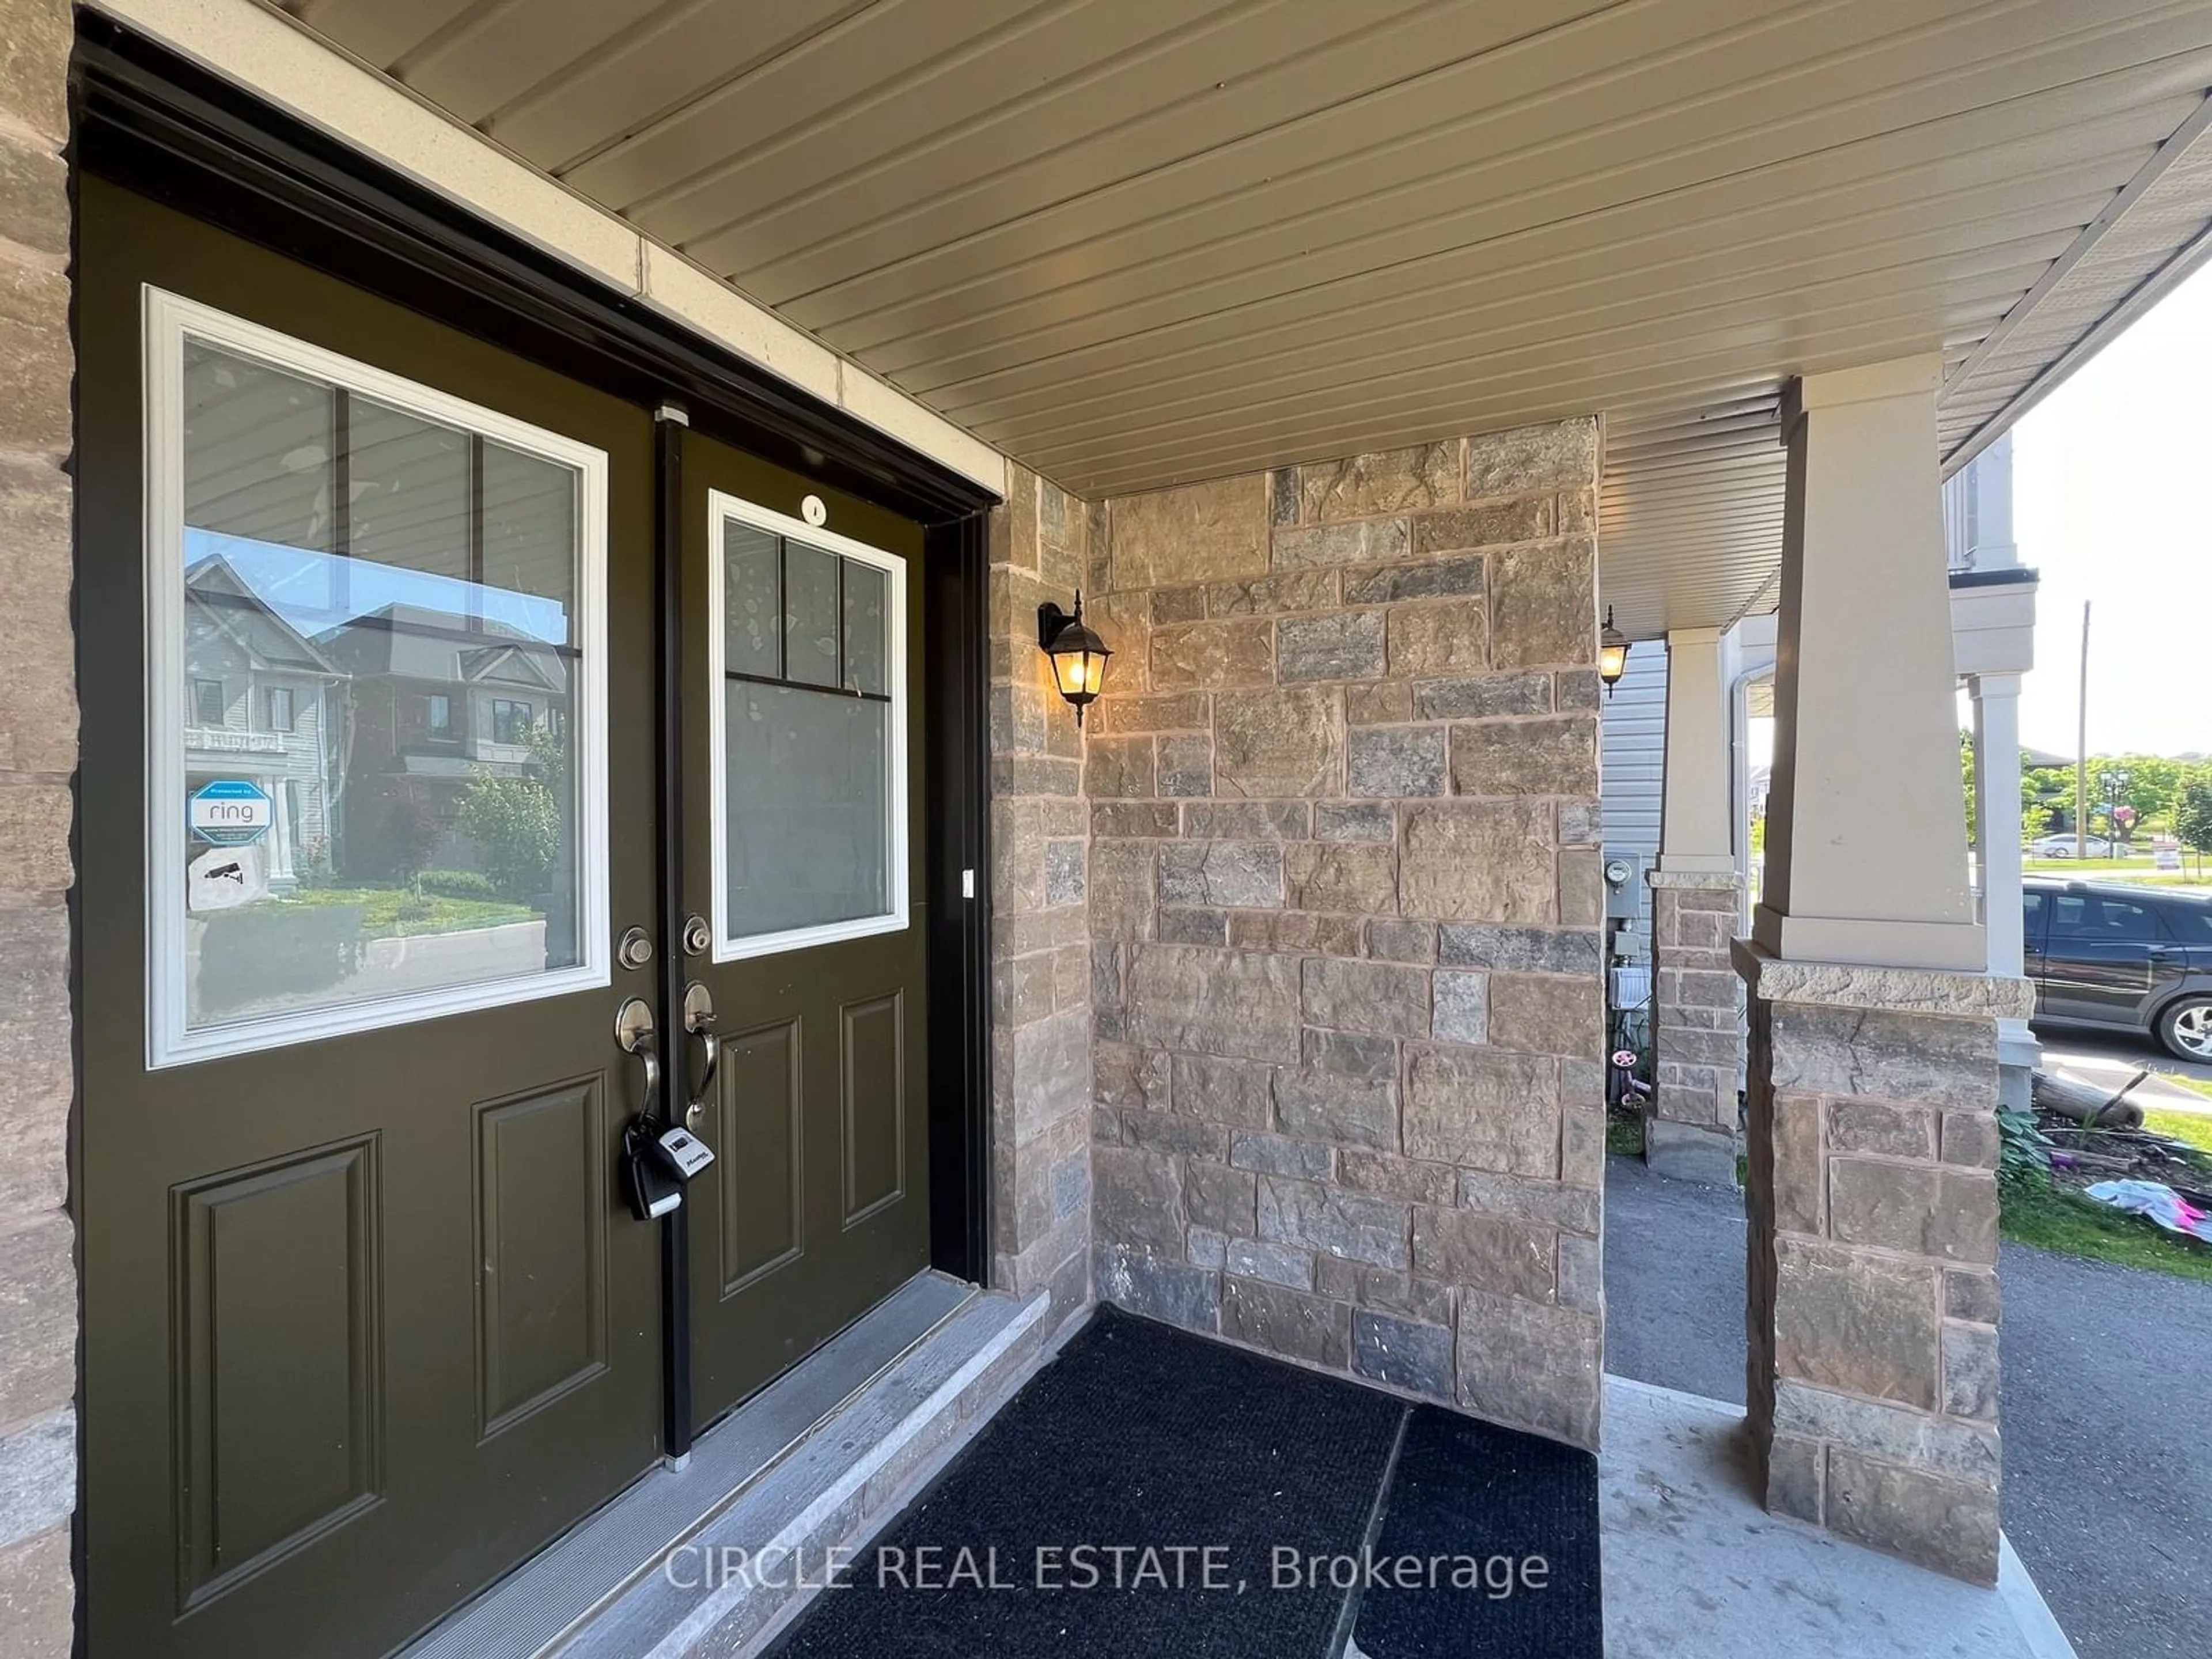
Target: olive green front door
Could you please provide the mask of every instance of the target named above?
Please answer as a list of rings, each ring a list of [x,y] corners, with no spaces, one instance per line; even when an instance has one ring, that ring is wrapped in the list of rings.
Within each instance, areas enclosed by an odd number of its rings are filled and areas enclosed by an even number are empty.
[[[693,1126],[718,1160],[690,1189],[693,1418],[702,1428],[927,1265],[924,908],[915,876],[923,841],[921,773],[920,526],[694,434],[684,448],[684,901],[690,1005],[700,1030],[685,1042],[684,1089]]]
[[[908,876],[918,824],[918,526],[702,440],[687,441],[678,638],[665,638],[655,496],[667,474],[651,411],[89,176],[79,224],[80,924],[86,1589],[92,1659],[377,1659],[398,1649],[654,1467],[686,1374],[703,1425],[851,1321],[926,1263],[922,912]],[[623,1175],[626,1127],[648,1103],[647,1066],[617,1038],[625,1011],[659,1026],[663,1121],[686,1116],[718,1154],[671,1224],[633,1217]],[[703,924],[685,957],[698,1033],[678,1042],[663,923],[680,906]],[[683,777],[661,776],[664,652],[685,664]],[[680,1309],[661,1249],[666,1226],[690,1243],[690,1300]],[[662,812],[681,823],[680,893],[662,887]]]

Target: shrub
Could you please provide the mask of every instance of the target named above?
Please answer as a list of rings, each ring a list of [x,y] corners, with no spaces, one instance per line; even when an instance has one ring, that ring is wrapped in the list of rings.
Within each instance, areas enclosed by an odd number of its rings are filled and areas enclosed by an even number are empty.
[[[430,870],[422,872],[416,884],[422,892],[457,900],[494,901],[501,896],[489,877],[479,872],[452,870]]]

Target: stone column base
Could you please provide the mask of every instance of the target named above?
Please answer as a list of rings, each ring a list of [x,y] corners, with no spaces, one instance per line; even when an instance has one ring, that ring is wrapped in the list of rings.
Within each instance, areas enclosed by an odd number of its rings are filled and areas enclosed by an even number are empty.
[[[1739,915],[1739,882],[1734,872],[1653,871],[1647,878],[1652,892],[1654,1094],[1645,1115],[1644,1146],[1646,1164],[1660,1175],[1726,1185],[1735,1184],[1742,1042],[1736,978],[1729,953]]]
[[[1997,1019],[2025,1012],[2033,995],[2027,981],[1955,972],[1787,961],[1740,942],[1734,957],[1752,992],[1748,1142],[1747,1409],[1761,1492],[1769,1508],[1975,1583],[1994,1583],[1997,1568],[2000,1455],[1997,1391]]]

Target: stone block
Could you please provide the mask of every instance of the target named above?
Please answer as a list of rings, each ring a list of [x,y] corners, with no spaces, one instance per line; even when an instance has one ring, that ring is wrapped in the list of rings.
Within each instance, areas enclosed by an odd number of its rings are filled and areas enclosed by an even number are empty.
[[[1437,928],[1433,923],[1401,921],[1379,917],[1366,923],[1365,953],[1374,959],[1420,964],[1434,963],[1437,949]]]
[[[1098,1237],[1124,1243],[1146,1246],[1156,1251],[1181,1255],[1188,1219],[1182,1200],[1181,1179],[1176,1159],[1168,1153],[1127,1146],[1095,1146],[1092,1151],[1093,1224]]]
[[[1994,1325],[2000,1321],[2002,1307],[1999,1283],[1995,1272],[1953,1268],[1944,1272],[1944,1313],[1948,1318]]]
[[[1474,796],[1584,794],[1597,788],[1597,727],[1595,719],[1576,716],[1461,724],[1450,727],[1450,772],[1453,793]]]
[[[1841,1536],[1888,1551],[1970,1582],[1988,1585],[1996,1583],[1999,1550],[1998,1500],[1995,1488],[1954,1481],[1922,1471],[1864,1458],[1842,1447],[1831,1447],[1828,1458],[1825,1512],[1827,1525]]]
[[[1418,599],[1478,596],[1486,590],[1486,561],[1480,554],[1438,559],[1419,563],[1394,566],[1374,571],[1346,572],[1344,577],[1344,602],[1350,605],[1386,604]]]
[[[1561,851],[1558,856],[1559,919],[1564,927],[1600,927],[1605,920],[1606,897],[1602,854],[1595,849]]]
[[[1437,1207],[1453,1208],[1456,1189],[1456,1174],[1450,1165],[1410,1160],[1389,1152],[1346,1149],[1338,1155],[1338,1179],[1340,1185],[1350,1190]]]
[[[1160,1111],[1168,1109],[1170,1099],[1170,1056],[1161,1052],[1142,1050],[1124,1043],[1098,1042],[1092,1045],[1091,1070],[1094,1103],[1111,1109]]]
[[[1596,1315],[1469,1289],[1461,1291],[1457,1345],[1459,1404],[1482,1417],[1541,1432],[1594,1451],[1597,1444],[1601,1405],[1601,1319]]]
[[[1175,732],[1201,732],[1209,726],[1211,719],[1211,699],[1204,691],[1153,696],[1116,693],[1114,674],[1109,671],[1108,691],[1088,710],[1088,728],[1092,737]]]
[[[1156,626],[1204,620],[1206,614],[1206,590],[1203,586],[1153,589],[1151,598],[1152,623]]]
[[[1602,1244],[1598,1238],[1561,1233],[1557,1239],[1557,1297],[1561,1305],[1601,1313],[1605,1305]]]
[[[1998,1167],[2002,1152],[2002,1139],[1993,1108],[1990,1111],[1947,1112],[1941,1115],[1941,1161],[1954,1166],[1993,1170]]]
[[[1185,1116],[1125,1109],[1122,1114],[1123,1145],[1171,1158],[1188,1157],[1219,1162],[1228,1158],[1229,1132],[1226,1128]]]
[[[1560,542],[1509,549],[1491,556],[1491,665],[1502,669],[1546,666],[1583,666],[1595,661],[1597,627],[1595,548],[1588,538],[1576,538]]]
[[[1577,710],[1596,713],[1601,711],[1604,702],[1602,681],[1595,669],[1560,670],[1554,677],[1554,706],[1561,711]]]
[[[1482,973],[1440,971],[1433,975],[1431,1035],[1439,1042],[1480,1045],[1489,1041],[1487,975]]]
[[[1717,1127],[1689,1124],[1654,1117],[1646,1120],[1644,1158],[1648,1169],[1669,1179],[1690,1181],[1717,1187],[1733,1187],[1735,1183],[1735,1145],[1731,1133]]]
[[[1284,901],[1284,860],[1281,842],[1210,840],[1180,842],[1161,848],[1158,868],[1160,902],[1164,904],[1255,908],[1280,907]]]
[[[1960,1263],[1993,1264],[1996,1258],[1998,1210],[1995,1180],[1987,1174],[1832,1156],[1828,1162],[1828,1231],[1838,1242],[1908,1252]],[[1831,1105],[1831,1140],[1836,1106]]]
[[[1778,1093],[1772,1097],[1771,1137],[1773,1149],[1772,1193],[1775,1225],[1782,1230],[1816,1236],[1826,1231],[1826,1178],[1823,1125],[1826,1109],[1820,1097]]]
[[[1353,1078],[1334,1073],[1284,1069],[1274,1077],[1275,1121],[1283,1133],[1304,1139],[1395,1151],[1400,1142],[1395,1081]]]
[[[1101,839],[1126,838],[1174,839],[1179,834],[1179,812],[1172,801],[1109,799],[1095,802],[1091,807],[1091,835]]]
[[[1405,560],[1411,541],[1407,522],[1401,519],[1377,519],[1322,526],[1275,529],[1273,533],[1273,562],[1277,570],[1311,569],[1349,565],[1389,563]]]
[[[1152,634],[1149,666],[1152,687],[1160,691],[1255,687],[1271,684],[1274,677],[1273,624],[1263,619],[1240,619],[1158,628]]]
[[[1560,1119],[1554,1062],[1544,1057],[1477,1048],[1423,1048],[1412,1050],[1403,1115],[1404,1149],[1408,1156],[1500,1173],[1548,1180],[1557,1178],[1559,1169]]]
[[[1328,1146],[1292,1139],[1285,1136],[1257,1132],[1238,1131],[1232,1133],[1231,1161],[1233,1166],[1261,1174],[1289,1176],[1305,1181],[1325,1182],[1331,1178],[1334,1168],[1334,1150]]]
[[[1289,687],[1262,696],[1224,700],[1215,721],[1215,783],[1217,794],[1256,799],[1304,800],[1343,793],[1344,725],[1340,701],[1334,690],[1316,687]]]
[[[1097,840],[1091,844],[1085,890],[1090,924],[1095,941],[1135,941],[1150,938],[1153,930],[1156,904],[1156,843],[1140,840]]]
[[[1497,673],[1422,682],[1413,686],[1413,713],[1421,720],[1451,720],[1486,719],[1546,714],[1552,712],[1552,676],[1543,673]]]
[[[1258,1231],[1260,1237],[1376,1266],[1402,1269],[1408,1266],[1408,1206],[1403,1203],[1344,1191],[1319,1182],[1263,1175],[1258,1187]]]
[[[0,1237],[0,1328],[8,1337],[4,1364],[0,1364],[0,1424],[40,1417],[68,1405],[76,1390],[77,1284],[73,1258],[74,1228],[66,1213],[49,1213]]]
[[[1328,463],[1306,465],[1298,470],[1302,517],[1310,523],[1369,517],[1434,507],[1459,500],[1460,477],[1459,444],[1450,441],[1366,454]]]
[[[1946,1323],[1942,1328],[1942,1346],[1943,1410],[1951,1416],[1996,1422],[1999,1409],[1999,1352],[1996,1329],[1984,1325]]]
[[[1194,1225],[1186,1236],[1186,1255],[1191,1266],[1218,1271],[1225,1262],[1227,1242],[1225,1236],[1212,1230]]]
[[[1443,795],[1446,792],[1446,731],[1443,726],[1378,726],[1352,729],[1347,737],[1348,791],[1354,796],[1389,799]]]
[[[1554,499],[1547,494],[1482,503],[1422,514],[1413,520],[1413,554],[1419,558],[1462,550],[1538,541],[1557,534]]]
[[[1492,973],[1488,975],[1489,1041],[1502,1048],[1554,1055],[1596,1056],[1601,1048],[1604,1013],[1603,982],[1593,977]]]
[[[1822,1480],[1826,1449],[1819,1443],[1794,1437],[1776,1435],[1765,1452],[1765,1503],[1771,1511],[1817,1526],[1822,1520]]]
[[[1364,1079],[1395,1079],[1397,1072],[1395,1042],[1387,1036],[1310,1029],[1304,1032],[1303,1064],[1310,1069]]]
[[[1299,470],[1296,467],[1274,469],[1267,474],[1271,526],[1295,525],[1298,520],[1302,506]]]
[[[1185,1171],[1185,1194],[1188,1214],[1193,1227],[1210,1230],[1223,1236],[1249,1237],[1256,1227],[1256,1177],[1252,1172],[1204,1161],[1191,1161]]]
[[[1461,1206],[1595,1237],[1601,1231],[1603,1197],[1599,1190],[1564,1186],[1545,1181],[1522,1179],[1486,1171],[1468,1170],[1457,1174],[1457,1203]]]
[[[2001,1446],[1995,1428],[1979,1424],[1953,1422],[1899,1406],[1859,1398],[1784,1379],[1775,1389],[1776,1431],[1847,1446],[1862,1454],[1919,1468],[1973,1484],[1995,1484],[2001,1470]]]
[[[1552,812],[1540,802],[1520,800],[1475,801],[1422,803],[1405,807],[1401,873],[1401,910],[1410,916],[1512,924],[1548,924],[1555,919],[1553,850],[1550,843]]]
[[[1552,1230],[1523,1221],[1471,1210],[1415,1207],[1413,1212],[1412,1265],[1416,1275],[1547,1304],[1555,1299],[1557,1236]]]
[[[1298,963],[1273,955],[1163,945],[1139,945],[1133,949],[1128,977],[1131,1035],[1143,1046],[1198,1054],[1290,1061],[1300,1053]]]
[[[1359,1308],[1352,1314],[1352,1368],[1356,1373],[1378,1383],[1447,1402],[1454,1398],[1453,1334],[1448,1328]]]
[[[1268,507],[1265,475],[1255,472],[1147,494],[1114,498],[1109,505],[1113,578],[1115,589],[1148,588],[1174,584],[1236,579],[1264,574],[1268,564]]]
[[[1485,599],[1479,598],[1431,601],[1393,606],[1389,613],[1389,669],[1393,677],[1407,678],[1432,676],[1458,676],[1479,672],[1489,665],[1487,648],[1488,617]]]
[[[1182,807],[1182,833],[1190,839],[1297,840],[1305,838],[1309,823],[1308,805],[1300,801],[1192,800]]]
[[[1302,910],[1350,913],[1367,916],[1387,916],[1397,910],[1396,861],[1393,848],[1365,843],[1305,842],[1289,846],[1285,856],[1286,902],[1291,908]]]
[[[1313,811],[1313,832],[1318,841],[1389,842],[1395,838],[1396,828],[1395,811],[1389,805],[1362,801],[1316,802]]]
[[[0,1649],[15,1659],[69,1659],[73,1650],[76,1586],[73,1583],[70,1528],[61,1526],[0,1547]]]
[[[1561,422],[1517,428],[1471,437],[1467,441],[1466,498],[1472,501],[1530,490],[1589,489],[1598,475],[1598,433],[1595,418],[1581,417]]]
[[[1218,1273],[1170,1261],[1126,1246],[1102,1243],[1095,1250],[1093,1265],[1099,1298],[1132,1312],[1202,1333],[1214,1333],[1219,1328],[1221,1280]]]
[[[0,259],[0,447],[55,455],[68,450],[72,436],[70,391],[73,383],[74,354],[70,326],[70,283],[58,264],[46,267]]]
[[[1224,1243],[1223,1264],[1225,1273],[1304,1291],[1313,1289],[1314,1256],[1310,1250],[1249,1237],[1231,1237]]]
[[[1939,1017],[1859,1007],[1806,1003],[1772,1003],[1772,1071],[1775,1087],[1836,1096],[1872,1097],[1963,1109],[1992,1109],[1996,1090],[1996,1029],[1991,1020]]]
[[[1523,972],[1596,975],[1603,970],[1603,941],[1598,932],[1565,931],[1551,928],[1457,925],[1447,924],[1439,930],[1439,961],[1444,964]]]
[[[1358,1032],[1415,1036],[1427,1036],[1431,1021],[1429,974],[1425,969],[1395,964],[1352,961],[1309,960],[1303,963],[1304,1010],[1308,1024]]]
[[[1315,913],[1249,910],[1231,913],[1229,940],[1237,948],[1294,955],[1319,954],[1345,957],[1358,956],[1361,923],[1356,916]]]
[[[1777,1240],[1773,1324],[1776,1364],[1780,1375],[1820,1386],[1933,1411],[1938,1401],[1938,1271],[1934,1264],[1899,1261],[1786,1236]]]
[[[1403,724],[1412,720],[1412,686],[1406,681],[1383,680],[1348,684],[1344,689],[1346,722],[1353,726]]]
[[[1349,1364],[1351,1310],[1347,1305],[1276,1285],[1228,1276],[1223,1282],[1222,1334],[1256,1347],[1333,1369],[1342,1370]]]
[[[1598,845],[1603,839],[1602,806],[1599,799],[1589,798],[1578,800],[1561,800],[1558,805],[1558,840],[1561,846]]]
[[[1570,1187],[1596,1192],[1603,1188],[1607,1153],[1602,1067],[1590,1066],[1594,1079],[1587,1086],[1577,1082],[1575,1075],[1583,1063],[1562,1061],[1560,1069],[1563,1101],[1561,1122],[1560,1182]],[[1732,1158],[1729,1178],[1733,1179]]]
[[[1935,1116],[1925,1109],[1849,1098],[1834,1101],[1827,1110],[1827,1145],[1833,1152],[1869,1153],[1890,1157],[1933,1160],[1936,1152]]]
[[[1211,737],[1194,734],[1162,737],[1157,744],[1158,789],[1161,795],[1174,798],[1209,796],[1212,792],[1212,745]]]
[[[1216,618],[1333,609],[1340,604],[1339,574],[1334,569],[1285,572],[1249,581],[1215,585],[1206,590],[1206,614]]]
[[[1187,1054],[1174,1055],[1171,1068],[1173,1107],[1179,1114],[1226,1126],[1266,1129],[1272,1124],[1273,1066]]]
[[[1347,611],[1315,616],[1286,617],[1276,622],[1275,658],[1279,679],[1285,683],[1379,678],[1383,672],[1383,613],[1379,611]]]
[[[1094,799],[1127,797],[1149,798],[1156,794],[1153,740],[1149,737],[1106,738],[1094,738],[1086,744],[1084,777],[1085,793]]]

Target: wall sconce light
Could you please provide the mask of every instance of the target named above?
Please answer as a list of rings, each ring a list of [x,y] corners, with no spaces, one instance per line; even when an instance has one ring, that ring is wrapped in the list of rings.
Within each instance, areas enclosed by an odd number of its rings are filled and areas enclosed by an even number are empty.
[[[1626,672],[1630,641],[1613,626],[1613,608],[1608,605],[1600,641],[1598,669],[1608,698]]]
[[[1038,607],[1039,646],[1048,655],[1059,693],[1074,709],[1079,729],[1083,725],[1085,708],[1100,694],[1110,651],[1097,635],[1084,623],[1080,592],[1077,591],[1073,615],[1048,601]]]

